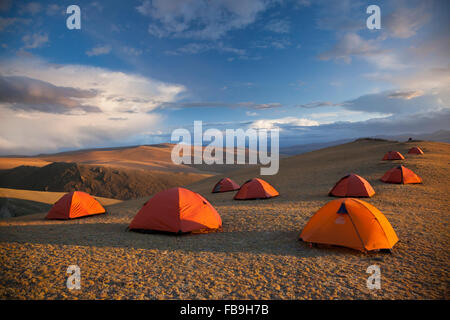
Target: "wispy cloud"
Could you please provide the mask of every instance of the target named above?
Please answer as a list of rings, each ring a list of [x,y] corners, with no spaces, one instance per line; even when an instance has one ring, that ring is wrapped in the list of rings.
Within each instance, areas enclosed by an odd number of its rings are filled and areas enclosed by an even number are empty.
[[[365,8],[363,2],[356,0],[341,0],[337,1],[321,0],[316,0],[314,4],[318,5],[318,16],[316,22],[317,27],[320,29],[335,31],[339,33],[344,32],[344,33],[353,32],[366,28],[365,22],[366,20]]]
[[[290,41],[287,37],[281,38],[268,37],[263,39],[253,41],[252,46],[252,47],[260,49],[266,49],[270,48],[281,49],[285,49],[291,46],[292,44],[291,39]]]
[[[221,42],[207,42],[209,43],[201,42],[202,43],[193,42],[186,45],[173,50],[166,51],[166,54],[173,55],[192,54],[199,54],[205,52],[211,51],[215,51],[237,55],[242,56],[246,54],[245,50],[232,47],[228,46]]]
[[[22,4],[20,6],[19,13],[22,14],[26,14],[35,15],[42,11],[43,9],[42,5],[40,3],[36,2],[28,2],[30,3]]]
[[[289,33],[290,31],[291,25],[289,21],[280,19],[278,20],[272,20],[267,23],[264,28],[269,31],[277,33]]]
[[[362,58],[381,69],[388,69],[395,70],[402,69],[406,67],[405,63],[399,59],[397,55],[392,50],[383,49],[380,44],[380,40],[374,39],[365,40],[362,37],[355,33],[347,33],[342,36],[339,39],[331,49],[320,54],[318,58],[325,61],[332,60],[342,61],[348,64],[351,63],[353,58]]]
[[[345,104],[346,103],[335,103],[328,101],[316,101],[318,102],[313,102],[309,103],[296,105],[298,107],[309,109],[317,108],[322,107],[332,107],[341,106]]]
[[[49,4],[46,9],[46,14],[50,16],[61,15],[65,15],[66,13],[66,9],[64,6],[56,4]]]
[[[111,52],[111,46],[107,45],[100,45],[102,46],[97,46],[93,48],[90,50],[86,51],[86,54],[89,56],[96,56],[108,54]]]
[[[397,91],[390,94],[388,94],[388,98],[403,99],[408,100],[416,98],[421,96],[424,95],[424,91],[422,90],[415,90],[411,91]]]
[[[164,103],[160,104],[160,108],[171,109],[196,108],[239,108],[260,109],[258,110],[268,109],[279,108],[283,105],[279,103],[266,103],[244,102],[233,103],[227,102],[215,102],[188,102],[168,103]]]
[[[358,34],[354,33],[347,33],[339,39],[337,43],[333,47],[333,48],[319,55],[319,60],[328,60],[332,59],[341,60],[345,61],[347,64],[351,62],[352,57],[357,56],[364,56],[369,55],[378,54],[383,51],[376,46],[373,40],[365,40],[361,38]]]
[[[46,33],[38,32],[40,33],[28,34],[23,36],[22,39],[24,43],[24,48],[27,49],[32,49],[41,47],[48,42],[49,42],[48,34]]]
[[[32,20],[30,19],[19,18],[15,17],[7,18],[0,17],[0,31],[2,31],[6,30],[11,27],[17,25],[26,25],[30,23],[31,23]]]
[[[122,48],[122,50],[126,55],[135,56],[139,56],[143,54],[143,50],[132,47],[126,46]]]
[[[152,19],[148,28],[148,32],[152,35],[159,38],[168,37],[179,37],[216,40],[222,37],[231,30],[241,29],[253,23],[259,14],[267,9],[272,1],[262,0],[232,1],[226,0],[209,1],[203,0],[191,0],[187,2],[184,0],[159,0],[153,1],[145,0],[137,8],[138,12]]]
[[[415,35],[419,29],[423,27],[430,20],[431,16],[430,10],[431,6],[431,2],[420,2],[413,6],[408,3],[400,2],[404,5],[398,7],[395,11],[388,15],[384,20],[387,31],[386,35],[395,38],[409,38]]]

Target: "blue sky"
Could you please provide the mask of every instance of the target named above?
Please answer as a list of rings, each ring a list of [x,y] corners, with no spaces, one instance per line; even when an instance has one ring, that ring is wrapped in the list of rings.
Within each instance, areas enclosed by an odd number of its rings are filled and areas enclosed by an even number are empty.
[[[419,133],[447,129],[449,121],[449,1],[416,1],[240,0],[216,1],[196,0],[134,1],[2,1],[0,11],[0,154],[30,154],[82,148],[170,142],[171,131],[178,127],[191,128],[194,120],[202,120],[206,128],[280,128],[280,145],[311,143],[384,134]],[[69,30],[66,26],[66,7],[75,3],[81,8],[81,30]],[[366,8],[373,3],[381,8],[381,30],[368,30]]]

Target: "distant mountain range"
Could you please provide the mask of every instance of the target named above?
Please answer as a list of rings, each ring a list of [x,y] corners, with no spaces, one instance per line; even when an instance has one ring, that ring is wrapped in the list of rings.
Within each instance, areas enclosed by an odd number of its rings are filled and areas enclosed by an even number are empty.
[[[446,130],[440,130],[433,133],[417,134],[404,134],[392,136],[382,135],[378,135],[374,137],[377,138],[381,138],[391,140],[401,141],[405,141],[411,138],[414,140],[423,140],[428,141],[443,142],[450,143],[450,131]]]
[[[382,135],[370,136],[366,138],[372,138],[388,140],[397,141],[406,141],[410,138],[413,140],[420,140],[450,143],[450,131],[446,130],[440,130],[433,133],[413,134],[389,135]],[[356,139],[344,139],[340,140],[326,142],[305,144],[284,147],[280,148],[280,154],[289,156],[309,152],[320,149],[354,141]]]
[[[218,173],[228,173],[235,169],[244,167],[244,165],[208,165],[204,164],[194,165],[175,165],[171,159],[171,154],[174,144],[158,144],[115,148],[89,149],[51,154],[41,154],[33,157],[19,156],[0,157],[0,187],[7,188],[43,191],[65,192],[76,190],[85,191],[97,196],[124,200],[142,197],[175,186],[186,185]],[[450,143],[450,131],[441,130],[430,134],[405,134],[393,136],[381,135],[366,138],[402,141],[406,141],[410,138],[414,140],[425,140]],[[350,142],[351,139],[327,142],[304,144],[280,148],[280,153],[282,157],[304,153]],[[246,149],[246,153],[254,152]]]

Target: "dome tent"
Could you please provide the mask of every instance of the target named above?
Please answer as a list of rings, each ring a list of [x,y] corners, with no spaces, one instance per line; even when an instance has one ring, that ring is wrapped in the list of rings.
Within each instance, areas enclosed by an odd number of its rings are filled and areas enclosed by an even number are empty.
[[[351,248],[362,251],[367,251],[385,249],[391,249],[398,241],[398,237],[387,219],[377,208],[366,202],[358,199],[350,198],[331,200],[313,215],[302,231],[300,237],[302,241],[322,244],[342,246]]]
[[[386,183],[405,184],[411,184],[422,183],[422,179],[416,174],[411,170],[402,165],[401,165],[387,171],[380,180]]]
[[[275,197],[279,195],[278,191],[270,185],[270,184],[263,180],[258,178],[254,178],[245,182],[241,187],[234,197],[235,200],[246,200],[261,199],[265,199]]]
[[[409,149],[408,154],[418,154],[416,155],[424,154],[424,152],[420,149],[422,148],[417,147],[413,147]]]
[[[230,178],[224,178],[217,182],[216,185],[213,187],[212,192],[213,193],[217,193],[233,191],[241,189],[240,188],[240,186]]]
[[[73,219],[98,214],[106,213],[106,211],[100,203],[90,195],[84,192],[79,191],[75,191],[66,194],[59,199],[52,207],[46,216],[46,219]]]
[[[395,151],[390,151],[386,153],[382,159],[383,160],[403,160],[405,159],[403,155],[399,152]]]
[[[176,187],[158,193],[148,200],[136,215],[129,226],[129,230],[142,231],[156,231],[174,233],[202,232],[221,228],[222,221],[220,216],[212,205],[204,198],[199,194],[184,188]]]
[[[375,193],[375,192],[369,182],[360,176],[355,174],[349,174],[339,180],[329,193],[329,196],[342,197],[372,197]]]

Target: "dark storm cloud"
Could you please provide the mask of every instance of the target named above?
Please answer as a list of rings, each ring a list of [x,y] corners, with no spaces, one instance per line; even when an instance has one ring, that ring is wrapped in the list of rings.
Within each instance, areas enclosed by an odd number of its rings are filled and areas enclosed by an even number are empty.
[[[77,88],[56,86],[50,83],[43,81],[26,77],[16,76],[0,76],[0,103],[7,103],[11,109],[18,109],[26,111],[37,111],[60,114],[67,113],[71,113],[75,111],[94,112],[102,112],[97,106],[84,105],[77,99],[82,99],[93,98],[99,93],[94,90],[82,90]]]

